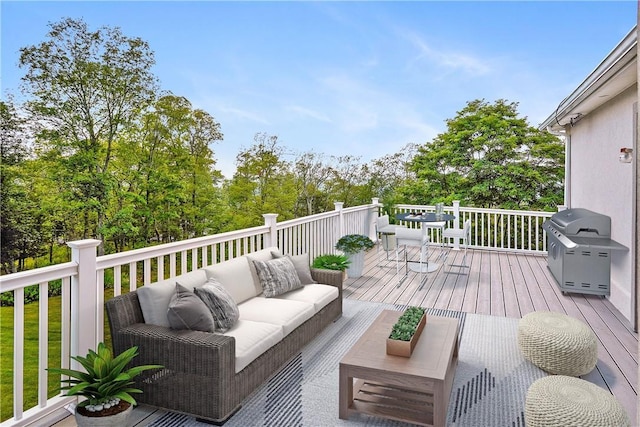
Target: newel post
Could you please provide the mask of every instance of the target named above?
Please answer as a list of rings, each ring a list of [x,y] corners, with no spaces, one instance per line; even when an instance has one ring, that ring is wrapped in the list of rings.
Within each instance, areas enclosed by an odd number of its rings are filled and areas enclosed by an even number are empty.
[[[344,231],[344,223],[343,208],[344,202],[334,202],[335,209],[338,213],[338,226],[336,231],[338,232],[338,236],[336,236],[335,240],[337,243],[337,240],[345,234]]]
[[[452,203],[453,207],[453,215],[455,216],[455,220],[453,222],[453,228],[455,229],[459,229],[460,227],[460,220],[461,222],[460,212],[459,207],[460,209],[460,201],[455,199]],[[452,240],[454,240],[454,245],[453,249],[455,250],[459,250],[460,248],[460,239],[456,238]]]
[[[269,233],[265,235],[265,247],[278,247],[277,230],[277,218],[278,214],[270,213],[272,214],[264,214],[262,215],[265,221],[265,225],[269,227],[270,229]]]
[[[71,277],[71,325],[72,329],[70,338],[71,344],[71,355],[86,355],[89,349],[95,350],[100,339],[98,335],[98,322],[102,317],[103,307],[98,305],[99,297],[98,293],[103,291],[98,289],[97,270],[97,258],[96,249],[101,241],[93,239],[86,239],[66,243],[71,249],[71,260],[78,265],[78,274]],[[71,361],[77,366],[77,362]]]
[[[373,197],[371,203],[372,203],[372,207],[369,212],[369,220],[368,222],[369,226],[367,230],[367,234],[373,241],[377,241],[377,238],[375,230],[375,222],[379,215],[379,209],[381,205],[378,197]]]

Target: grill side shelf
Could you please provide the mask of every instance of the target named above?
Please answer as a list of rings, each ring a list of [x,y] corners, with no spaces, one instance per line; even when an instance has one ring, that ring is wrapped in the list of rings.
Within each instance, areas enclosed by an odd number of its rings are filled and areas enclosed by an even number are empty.
[[[582,247],[593,249],[615,250],[622,251],[628,251],[629,249],[625,246],[611,239],[607,238],[595,238],[577,237],[572,237],[574,242]]]

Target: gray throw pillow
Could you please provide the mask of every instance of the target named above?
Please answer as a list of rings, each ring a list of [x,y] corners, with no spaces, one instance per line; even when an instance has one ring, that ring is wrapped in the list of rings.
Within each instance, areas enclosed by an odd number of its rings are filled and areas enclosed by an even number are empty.
[[[171,298],[167,312],[167,316],[170,328],[180,330],[196,330],[208,332],[215,332],[215,326],[214,319],[206,305],[192,292],[188,288],[176,283],[175,291]]]
[[[222,284],[210,277],[205,284],[194,289],[195,294],[204,302],[214,319],[216,331],[225,332],[235,325],[239,318],[239,309],[232,297]]]
[[[298,274],[300,280],[303,285],[310,284],[314,284],[319,283],[313,279],[311,274],[309,258],[309,254],[294,255],[296,256],[287,255],[291,260]],[[278,252],[273,251],[271,255],[275,258],[279,258],[284,256]]]
[[[303,286],[291,259],[287,257],[283,257],[265,261],[254,261],[254,262],[263,291],[265,298],[274,297],[285,293]]]

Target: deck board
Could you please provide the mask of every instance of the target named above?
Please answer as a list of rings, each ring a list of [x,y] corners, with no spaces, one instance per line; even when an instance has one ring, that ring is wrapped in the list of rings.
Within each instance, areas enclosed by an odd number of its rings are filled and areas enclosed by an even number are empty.
[[[468,267],[462,275],[459,268],[448,268],[449,264],[462,264],[464,251],[448,251],[444,266],[434,273],[429,273],[421,290],[417,274],[410,272],[406,280],[399,286],[396,271],[395,252],[389,252],[389,261],[382,252],[380,264],[375,250],[368,252],[363,276],[357,279],[347,279],[344,285],[344,298],[404,305],[416,305],[462,311],[471,313],[518,318],[531,311],[548,310],[561,312],[585,322],[595,333],[599,341],[598,364],[594,370],[583,378],[611,391],[626,409],[633,423],[636,419],[637,402],[638,354],[638,336],[629,323],[608,300],[598,296],[574,294],[563,295],[546,266],[546,256],[480,250],[469,250],[467,256]],[[143,426],[163,412],[143,407],[136,408],[138,426]],[[430,257],[440,256],[440,249],[436,248],[430,253]],[[74,426],[74,422],[60,426]]]

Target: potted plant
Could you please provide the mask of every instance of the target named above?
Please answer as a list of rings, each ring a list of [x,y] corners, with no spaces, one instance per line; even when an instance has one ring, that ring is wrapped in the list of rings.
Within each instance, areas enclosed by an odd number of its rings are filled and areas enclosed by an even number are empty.
[[[61,381],[68,384],[60,387],[60,390],[66,390],[66,396],[81,396],[87,398],[76,406],[75,416],[78,427],[91,426],[120,426],[125,424],[136,402],[131,393],[142,393],[142,390],[131,387],[134,383],[133,378],[146,370],[162,368],[162,365],[148,365],[126,368],[139,351],[135,346],[123,352],[114,358],[111,351],[102,341],[98,346],[97,352],[90,350],[85,357],[77,356],[71,357],[83,366],[86,372],[77,370],[58,368],[49,368],[48,371],[71,377]]]
[[[344,271],[348,268],[350,262],[347,256],[339,254],[327,254],[323,255],[320,255],[315,258],[312,264],[313,268]]]
[[[410,306],[406,309],[393,326],[386,343],[387,354],[406,357],[410,357],[420,335],[426,323],[426,310],[421,307]]]
[[[343,236],[339,239],[336,245],[336,249],[340,250],[349,258],[350,262],[347,272],[348,277],[355,278],[361,277],[364,267],[364,255],[366,251],[374,247],[375,243],[367,236],[358,234],[351,234]]]

